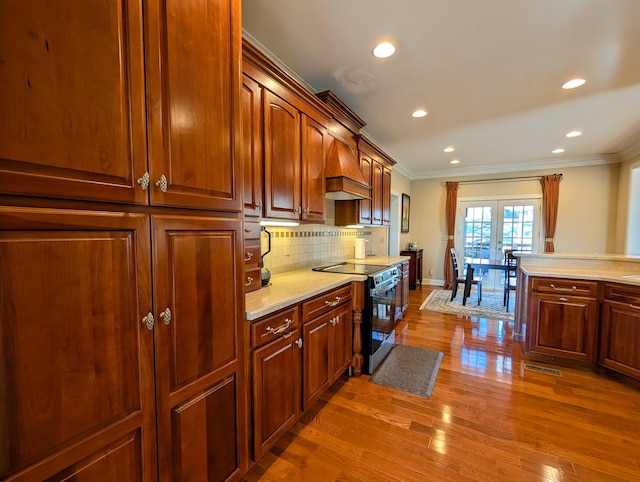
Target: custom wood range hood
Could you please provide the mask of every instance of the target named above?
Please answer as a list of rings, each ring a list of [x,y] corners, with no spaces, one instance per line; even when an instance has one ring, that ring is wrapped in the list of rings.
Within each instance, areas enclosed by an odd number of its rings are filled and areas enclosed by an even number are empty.
[[[371,198],[370,193],[371,189],[360,170],[358,162],[351,148],[339,140],[334,139],[328,150],[325,173],[326,183],[326,197],[335,200],[346,200],[367,199]]]

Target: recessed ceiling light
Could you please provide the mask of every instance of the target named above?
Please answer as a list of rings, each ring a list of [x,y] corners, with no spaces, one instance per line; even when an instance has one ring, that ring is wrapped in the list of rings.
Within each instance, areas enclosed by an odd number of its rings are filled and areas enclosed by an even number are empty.
[[[426,111],[422,109],[418,109],[411,114],[413,116],[411,117],[418,118],[424,117],[428,114],[427,113]]]
[[[566,134],[565,133],[565,137],[570,137],[568,138],[580,136],[583,133],[580,131],[574,130],[576,131],[571,131]]]
[[[456,151],[454,147],[449,146],[445,148],[444,147],[443,151],[448,153]]]
[[[460,161],[456,159],[454,159],[448,162],[451,164],[458,164]]]
[[[551,152],[555,154],[561,153],[566,151],[564,150],[566,149],[561,148],[557,148],[551,151]]]
[[[395,47],[391,43],[387,42],[382,42],[375,47],[373,51],[373,55],[378,58],[385,58],[389,57],[395,53]]]
[[[575,78],[568,81],[562,85],[563,90],[564,89],[571,89],[579,87],[585,84],[587,80],[580,78]]]

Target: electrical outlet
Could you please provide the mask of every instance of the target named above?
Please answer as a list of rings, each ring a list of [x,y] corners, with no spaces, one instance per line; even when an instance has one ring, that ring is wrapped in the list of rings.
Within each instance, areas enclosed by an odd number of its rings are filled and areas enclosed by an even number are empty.
[[[429,271],[429,276],[432,277],[433,277],[433,271],[431,268]]]

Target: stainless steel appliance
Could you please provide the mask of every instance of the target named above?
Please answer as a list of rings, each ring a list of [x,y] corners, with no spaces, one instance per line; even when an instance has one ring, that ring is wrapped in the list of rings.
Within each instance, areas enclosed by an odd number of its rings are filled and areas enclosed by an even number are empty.
[[[362,352],[364,359],[363,372],[372,374],[394,345],[395,339],[395,329],[398,320],[395,319],[396,288],[400,280],[400,274],[397,268],[381,265],[347,263],[345,262],[322,267],[314,268],[314,271],[318,271],[347,274],[358,274],[367,275],[365,294],[365,304],[362,316],[361,330],[363,343]]]

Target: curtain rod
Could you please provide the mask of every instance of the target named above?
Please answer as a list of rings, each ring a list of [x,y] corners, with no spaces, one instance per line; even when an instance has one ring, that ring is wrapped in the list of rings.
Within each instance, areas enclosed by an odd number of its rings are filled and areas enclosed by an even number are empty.
[[[481,183],[498,182],[515,181],[538,180],[544,176],[526,176],[524,177],[500,178],[489,179],[477,180],[459,181],[458,184],[472,184]],[[558,175],[562,176],[562,172]]]

